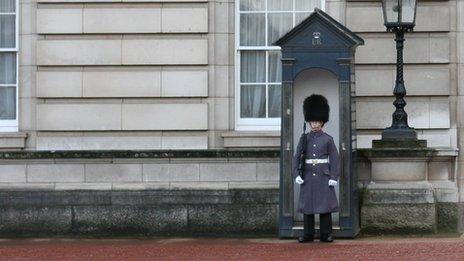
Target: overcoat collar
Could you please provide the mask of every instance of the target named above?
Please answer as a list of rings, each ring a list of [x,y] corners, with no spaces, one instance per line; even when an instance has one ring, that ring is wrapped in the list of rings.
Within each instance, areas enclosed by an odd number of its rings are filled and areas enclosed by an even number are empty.
[[[322,128],[321,130],[316,131],[312,131],[312,129],[309,133],[309,135],[312,137],[318,137],[323,134]]]

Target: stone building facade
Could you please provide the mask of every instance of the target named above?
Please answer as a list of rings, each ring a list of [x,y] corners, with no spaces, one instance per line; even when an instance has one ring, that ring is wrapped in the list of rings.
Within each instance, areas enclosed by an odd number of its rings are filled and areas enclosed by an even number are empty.
[[[147,217],[143,206],[169,206],[168,200],[160,194],[153,200],[142,199],[141,193],[164,191],[184,205],[157,217],[163,222],[175,219],[175,226],[152,227],[146,231],[171,231],[172,227],[197,229],[206,224],[200,222],[206,210],[199,207],[201,202],[186,202],[182,193],[198,193],[210,210],[216,209],[227,221],[238,217],[240,208],[268,214],[272,218],[257,218],[245,225],[243,231],[251,231],[260,226],[264,229],[275,226],[279,180],[280,121],[277,115],[280,85],[278,48],[268,44],[310,14],[314,7],[320,8],[363,38],[366,44],[357,49],[355,60],[357,148],[371,148],[371,143],[391,121],[396,54],[392,34],[385,32],[379,1],[325,0],[318,1],[300,0],[43,0],[7,0],[8,4],[0,12],[8,41],[0,46],[1,64],[10,69],[0,70],[1,79],[0,146],[2,153],[0,169],[0,198],[7,202],[0,216],[7,217],[6,211],[35,213],[32,217],[8,221],[10,226],[2,231],[11,232],[25,224],[33,224],[24,232],[37,231],[42,220],[60,220],[60,231],[86,232],[101,231],[109,221],[114,232],[123,227],[114,214],[129,216],[131,203],[141,207],[133,215]],[[464,179],[462,152],[464,129],[464,64],[464,1],[419,1],[415,31],[406,35],[405,50],[405,78],[410,125],[418,130],[419,138],[425,139],[440,154],[424,168],[424,179],[433,183],[436,189],[446,191],[443,201],[457,203],[464,201],[463,183]],[[30,193],[29,197],[41,197],[56,211],[49,215],[42,212],[44,205],[36,202],[7,201],[12,193]],[[104,203],[65,202],[65,196],[88,192],[104,194]],[[358,177],[361,187],[373,179],[366,162],[360,160]],[[103,218],[89,214],[99,203],[107,207]],[[125,195],[131,200],[114,203],[118,195]],[[264,193],[249,201],[246,193]],[[238,204],[230,210],[223,206],[234,202]],[[17,210],[18,205],[32,207]]]

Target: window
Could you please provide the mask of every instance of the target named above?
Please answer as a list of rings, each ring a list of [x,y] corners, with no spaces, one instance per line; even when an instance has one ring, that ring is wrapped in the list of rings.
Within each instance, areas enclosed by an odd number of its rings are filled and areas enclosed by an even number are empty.
[[[18,0],[1,0],[0,3],[0,131],[18,131],[18,64]]]
[[[236,69],[236,90],[235,95],[236,99],[236,130],[280,130],[281,78],[280,48],[271,44],[308,16],[315,7],[323,9],[325,4],[325,0],[236,0],[236,55],[235,59]]]

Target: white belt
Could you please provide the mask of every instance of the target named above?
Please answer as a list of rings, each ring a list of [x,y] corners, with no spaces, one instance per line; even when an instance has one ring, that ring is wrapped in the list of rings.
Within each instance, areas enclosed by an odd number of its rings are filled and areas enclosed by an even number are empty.
[[[305,163],[308,164],[312,164],[325,163],[329,163],[329,159],[305,159]]]

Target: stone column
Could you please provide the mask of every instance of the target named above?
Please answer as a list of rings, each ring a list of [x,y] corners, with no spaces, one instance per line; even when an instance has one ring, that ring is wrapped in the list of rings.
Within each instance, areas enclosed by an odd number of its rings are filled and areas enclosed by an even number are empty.
[[[456,10],[457,20],[456,26],[457,56],[456,62],[458,71],[457,74],[457,110],[456,109],[458,143],[457,145],[460,151],[464,150],[464,1],[461,0],[456,1],[457,6]],[[459,190],[460,220],[460,231],[464,231],[464,219],[463,221],[464,211],[464,193],[463,189],[464,181],[464,154],[461,152],[457,160],[457,182]]]
[[[361,227],[365,233],[415,233],[456,232],[458,225],[457,190],[454,181],[449,180],[454,172],[454,165],[456,153],[448,150],[444,151],[428,148],[373,148],[360,150],[362,156],[368,159],[370,163],[370,182],[362,192],[361,221]]]

